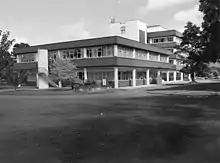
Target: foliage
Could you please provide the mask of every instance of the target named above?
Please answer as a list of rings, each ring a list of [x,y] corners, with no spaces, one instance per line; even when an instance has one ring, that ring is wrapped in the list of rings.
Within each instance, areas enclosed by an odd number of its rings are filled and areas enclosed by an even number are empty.
[[[20,42],[22,43],[16,43],[13,47],[13,49],[25,48],[30,47],[30,45],[26,43]]]
[[[8,69],[8,72],[7,70],[6,75],[8,83],[12,84],[15,90],[19,87],[17,86],[22,83],[26,78],[28,74],[29,73],[25,70],[15,70],[13,67],[12,69]]]
[[[205,63],[202,60],[201,56],[202,52],[201,35],[200,27],[199,27],[195,25],[191,22],[188,22],[185,27],[185,29],[182,35],[182,41],[180,45],[176,47],[179,50],[175,53],[178,54],[182,53],[187,54],[188,58],[187,56],[183,61],[184,67],[181,71],[188,74],[191,74],[191,77],[192,81],[195,81],[194,74],[195,73],[199,71],[204,67],[205,67]]]
[[[9,52],[10,48],[12,45],[14,41],[15,40],[9,40],[10,33],[8,31],[4,32],[1,29],[0,32],[0,72],[8,66],[11,66],[13,63],[13,57],[11,53]]]
[[[72,61],[67,59],[63,60],[61,59],[57,59],[56,61],[54,60],[50,62],[49,67],[49,76],[53,79],[51,80],[58,81],[63,81],[67,80],[72,81],[78,80],[77,77],[77,70],[76,66]]]
[[[207,77],[210,73],[210,69],[209,64],[201,62],[199,66],[197,68],[197,73],[196,71],[197,76],[202,77]]]
[[[10,49],[12,46],[15,40],[14,39],[12,40],[9,39],[10,33],[9,31],[4,32],[0,30],[0,69],[1,75],[2,77],[7,79],[7,83],[8,83],[12,84],[15,90],[16,90],[19,84],[20,84],[26,79],[27,75],[28,72],[25,70],[15,70],[14,67],[14,57],[12,53],[10,53]],[[23,43],[19,46],[18,44],[14,44],[16,45],[16,48],[21,48],[21,46],[26,46],[29,44],[23,44]]]
[[[202,36],[202,40],[204,48],[203,59],[204,60],[210,62],[215,62],[219,60],[220,58],[220,5],[219,0],[200,0],[199,10],[204,14],[203,18],[202,29],[203,27]]]
[[[216,71],[212,74],[216,77],[220,76],[219,75],[219,72],[217,71]]]

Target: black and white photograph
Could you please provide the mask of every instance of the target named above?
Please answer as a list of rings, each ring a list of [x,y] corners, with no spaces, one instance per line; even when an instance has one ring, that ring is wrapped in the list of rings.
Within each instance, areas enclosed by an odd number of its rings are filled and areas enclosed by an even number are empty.
[[[62,0],[0,0],[0,163],[220,163],[220,0]]]

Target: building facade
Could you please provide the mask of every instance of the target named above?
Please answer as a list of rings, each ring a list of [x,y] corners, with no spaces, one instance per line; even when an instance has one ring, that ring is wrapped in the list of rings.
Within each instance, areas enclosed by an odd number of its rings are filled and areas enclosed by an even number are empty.
[[[81,40],[33,46],[21,49],[15,49],[14,54],[17,54],[17,62],[15,66],[16,69],[24,69],[29,70],[28,81],[34,83],[40,89],[48,88],[50,85],[57,86],[48,76],[49,66],[50,60],[56,60],[57,58],[64,59],[70,59],[77,66],[78,72],[78,76],[83,80],[92,80],[92,81],[105,79],[109,82],[113,83],[113,87],[116,88],[123,87],[156,84],[155,80],[162,77],[164,83],[172,81],[183,80],[183,74],[178,71],[177,59],[173,57],[173,53],[165,48],[156,46],[151,43],[147,43],[147,40],[153,39],[152,34],[147,32],[147,25],[142,22],[134,20],[136,21],[130,21],[123,23],[119,23],[115,22],[110,24],[111,34],[113,36],[98,38]],[[177,62],[169,62],[172,58]]]
[[[181,78],[181,73],[178,71],[183,68],[184,64],[183,65],[182,60],[186,57],[188,57],[185,55],[180,53],[176,54],[177,50],[176,46],[180,45],[180,44],[182,41],[181,36],[182,38],[182,34],[176,30],[170,30],[163,27],[159,25],[154,25],[156,26],[148,26],[148,41],[147,39],[148,44],[161,48],[168,50],[172,53],[174,54],[169,57],[169,63],[176,65],[176,69],[177,71],[171,73],[170,76],[173,78],[177,77],[178,79]],[[184,77],[187,78],[189,77],[185,73]]]

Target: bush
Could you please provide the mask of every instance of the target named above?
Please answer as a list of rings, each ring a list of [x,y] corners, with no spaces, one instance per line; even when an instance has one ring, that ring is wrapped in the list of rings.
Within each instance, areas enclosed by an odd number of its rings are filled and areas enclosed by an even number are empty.
[[[214,77],[218,77],[219,75],[218,71],[215,71],[213,74]]]
[[[156,78],[152,78],[150,85],[151,84],[157,84],[157,79]]]

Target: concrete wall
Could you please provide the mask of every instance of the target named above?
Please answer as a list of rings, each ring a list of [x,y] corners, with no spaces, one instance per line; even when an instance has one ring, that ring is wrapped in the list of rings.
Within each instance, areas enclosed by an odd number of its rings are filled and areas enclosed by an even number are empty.
[[[136,86],[146,85],[146,80],[144,79],[137,79],[136,82]]]
[[[118,82],[118,86],[121,87],[127,87],[132,86],[132,80],[121,80],[119,81]]]
[[[38,72],[41,73],[39,72],[44,71],[45,75],[48,76],[48,50],[40,49],[38,51],[37,61],[38,59]],[[45,89],[49,88],[49,84],[47,80],[45,80],[45,78],[43,76],[39,75],[37,76],[38,82],[37,80],[37,85],[39,89]],[[43,70],[47,70],[45,71]]]

